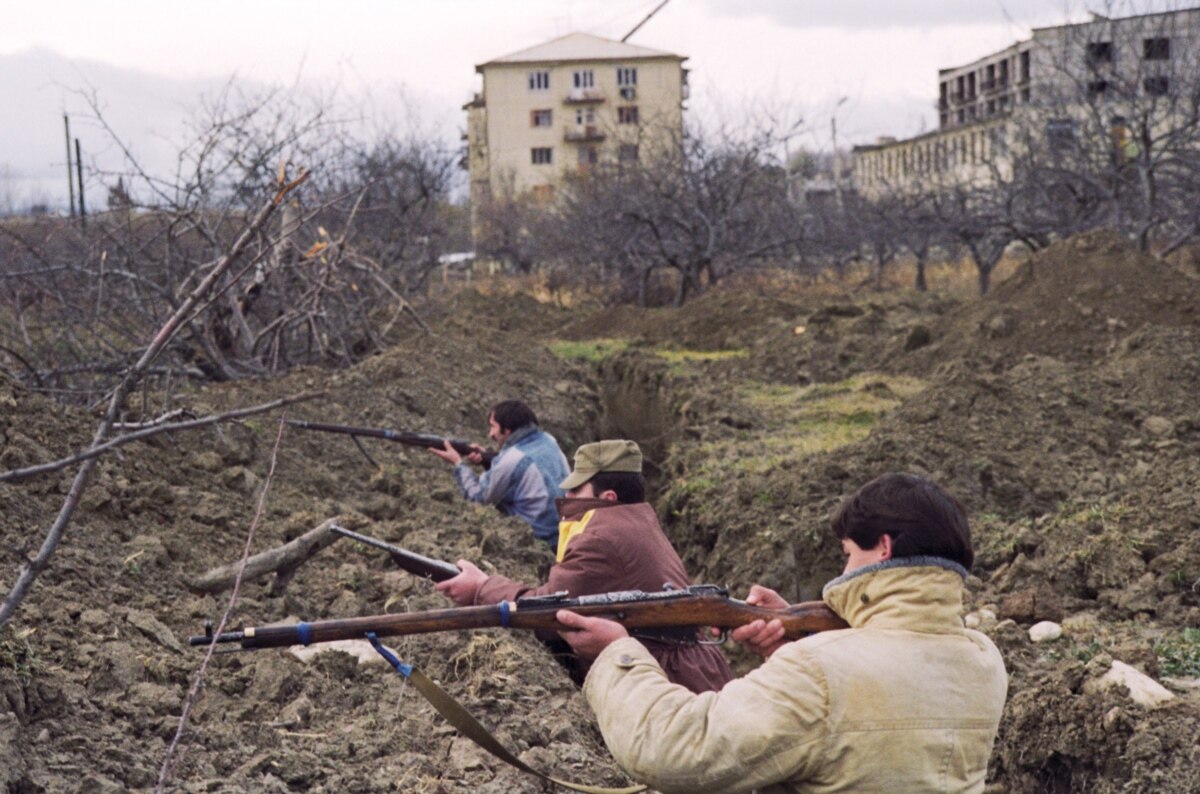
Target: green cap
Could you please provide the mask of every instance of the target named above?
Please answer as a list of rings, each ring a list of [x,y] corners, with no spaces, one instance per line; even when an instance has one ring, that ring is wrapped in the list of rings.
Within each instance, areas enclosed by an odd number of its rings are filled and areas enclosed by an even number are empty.
[[[642,455],[637,444],[630,440],[606,440],[580,446],[575,453],[574,470],[559,486],[565,491],[580,487],[598,473],[609,472],[642,473]]]

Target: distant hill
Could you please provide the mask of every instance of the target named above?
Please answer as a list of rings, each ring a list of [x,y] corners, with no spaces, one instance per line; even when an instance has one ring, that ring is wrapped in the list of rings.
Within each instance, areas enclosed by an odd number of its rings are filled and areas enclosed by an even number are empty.
[[[63,113],[71,114],[71,137],[80,139],[85,166],[93,163],[103,169],[119,169],[124,157],[95,119],[86,97],[94,96],[108,124],[121,139],[128,141],[144,167],[157,171],[171,169],[187,108],[205,92],[220,86],[222,81],[213,79],[182,79],[86,60],[75,60],[46,49],[33,49],[0,57],[0,104],[11,122],[0,126],[0,212],[42,202],[53,208],[67,207],[66,164]],[[106,192],[97,185],[88,189],[90,200],[101,202]]]

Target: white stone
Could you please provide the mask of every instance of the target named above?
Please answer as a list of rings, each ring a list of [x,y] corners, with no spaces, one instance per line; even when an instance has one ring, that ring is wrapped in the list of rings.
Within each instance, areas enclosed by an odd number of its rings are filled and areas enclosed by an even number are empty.
[[[386,660],[381,656],[367,640],[344,640],[320,643],[309,646],[290,647],[289,652],[301,661],[308,663],[321,653],[336,652],[346,653],[356,658],[359,665],[378,663],[387,664]],[[396,650],[388,648],[394,655]]]
[[[1033,625],[1028,631],[1031,642],[1037,643],[1051,641],[1058,639],[1062,636],[1063,632],[1062,627],[1057,623],[1050,621],[1042,621]]]
[[[977,629],[981,624],[981,619],[978,613],[973,612],[966,615],[963,620],[964,622],[964,626],[969,629]]]
[[[1108,672],[1099,678],[1086,681],[1084,685],[1084,692],[1095,692],[1122,686],[1128,689],[1130,697],[1134,702],[1149,708],[1154,708],[1174,699],[1175,695],[1153,679],[1125,663],[1113,659],[1112,665]]]

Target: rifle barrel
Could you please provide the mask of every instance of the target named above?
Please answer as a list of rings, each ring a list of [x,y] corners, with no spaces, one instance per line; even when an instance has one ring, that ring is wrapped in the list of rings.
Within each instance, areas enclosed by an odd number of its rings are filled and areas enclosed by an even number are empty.
[[[426,448],[441,448],[446,442],[461,455],[467,455],[479,451],[467,441],[430,434],[408,431],[333,424],[287,419],[286,424],[300,429],[349,435],[379,438],[410,446]],[[485,469],[490,467],[492,461],[498,453],[491,450],[482,450],[482,464]]]
[[[423,556],[378,539],[349,530],[338,525],[333,525],[330,531],[359,542],[389,552],[397,566],[410,573],[439,582],[455,577],[462,571],[452,563]]]

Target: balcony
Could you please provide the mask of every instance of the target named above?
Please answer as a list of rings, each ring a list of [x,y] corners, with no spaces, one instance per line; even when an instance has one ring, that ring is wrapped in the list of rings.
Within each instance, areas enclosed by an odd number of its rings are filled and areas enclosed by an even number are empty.
[[[606,99],[602,91],[594,88],[586,89],[573,89],[563,100],[565,104],[595,104],[604,102]]]
[[[605,140],[607,134],[594,125],[571,125],[564,128],[564,140],[567,142],[579,143],[590,142],[597,142]]]

